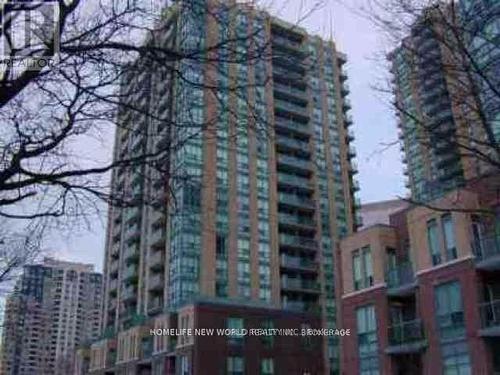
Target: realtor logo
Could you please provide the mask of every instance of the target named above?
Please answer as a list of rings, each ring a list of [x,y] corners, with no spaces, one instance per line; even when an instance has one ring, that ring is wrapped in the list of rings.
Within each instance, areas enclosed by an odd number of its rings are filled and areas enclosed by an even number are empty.
[[[60,10],[58,1],[54,0],[42,1],[38,0],[30,1],[23,0],[11,1],[1,3],[0,55],[1,63],[16,66],[22,66],[26,69],[38,69],[54,63],[58,56],[60,45],[60,29],[59,20]]]

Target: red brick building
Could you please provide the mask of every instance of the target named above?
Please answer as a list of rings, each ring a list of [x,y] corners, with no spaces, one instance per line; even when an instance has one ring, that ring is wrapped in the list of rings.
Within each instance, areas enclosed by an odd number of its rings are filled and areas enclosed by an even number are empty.
[[[344,239],[339,247],[342,266],[342,326],[351,328],[352,334],[342,341],[342,373],[347,375],[356,374],[370,375],[379,374],[500,374],[500,219],[497,196],[493,188],[498,184],[484,182],[481,186],[455,191],[425,207],[421,206],[404,209],[390,216],[390,224],[374,225]]]
[[[117,338],[105,339],[92,345],[90,352],[90,374],[111,374],[115,375],[142,374],[181,375],[192,374],[209,374],[320,375],[324,374],[322,355],[322,336],[302,335],[302,329],[317,329],[321,327],[319,315],[290,312],[245,304],[210,301],[201,301],[185,306],[174,314],[165,314],[158,317],[152,322],[144,322],[118,334]],[[220,334],[216,331],[225,329],[248,330],[245,335]],[[252,333],[250,330],[284,330],[273,335]],[[206,329],[215,330],[204,335],[194,333],[194,329]],[[154,334],[162,330],[176,330],[167,334]],[[181,334],[187,330],[191,330],[192,334]]]

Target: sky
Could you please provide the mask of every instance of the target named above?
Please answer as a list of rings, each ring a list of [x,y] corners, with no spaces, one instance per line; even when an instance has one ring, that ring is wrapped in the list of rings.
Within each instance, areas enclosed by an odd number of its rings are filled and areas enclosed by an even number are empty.
[[[317,0],[286,0],[282,3],[273,3],[273,13],[291,22],[296,22],[298,17],[303,20],[299,24],[309,32],[328,38],[332,35],[339,50],[347,54],[348,60],[346,67],[352,107],[351,112],[354,123],[353,128],[356,138],[353,143],[357,151],[358,175],[361,189],[358,195],[363,203],[397,198],[406,195],[400,151],[398,146],[387,147],[384,145],[397,140],[397,131],[395,118],[390,110],[389,98],[381,98],[379,92],[372,87],[379,83],[384,71],[381,66],[381,60],[377,56],[383,45],[383,37],[367,19],[353,10],[359,0],[349,0],[350,8],[334,0],[327,0],[324,6],[302,19],[305,13]],[[48,252],[65,260],[84,262],[95,264],[97,270],[102,271],[105,242],[105,217],[94,221],[90,227],[69,233],[54,233],[46,245]]]

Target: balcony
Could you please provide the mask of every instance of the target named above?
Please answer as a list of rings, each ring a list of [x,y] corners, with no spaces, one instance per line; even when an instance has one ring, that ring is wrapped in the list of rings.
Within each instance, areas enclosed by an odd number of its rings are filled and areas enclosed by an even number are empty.
[[[151,246],[156,247],[160,247],[165,245],[166,238],[165,235],[165,231],[163,228],[159,228],[155,230],[154,230],[152,234],[150,236],[150,241]]]
[[[276,66],[273,66],[273,75],[275,79],[275,80],[279,80],[283,82],[287,82],[297,86],[301,86],[302,87],[306,86],[306,82],[304,80],[304,75],[293,71],[291,70]]]
[[[125,214],[125,218],[126,222],[130,224],[133,223],[138,223],[136,222],[140,221],[140,217],[141,211],[139,207],[131,207],[133,208],[128,208]]]
[[[298,187],[307,190],[313,190],[313,188],[310,180],[307,178],[299,176],[282,173],[278,173],[278,182],[280,185],[284,185],[292,187]]]
[[[280,213],[279,216],[279,224],[292,227],[296,227],[308,229],[313,229],[317,226],[313,218],[305,216]]]
[[[163,299],[161,296],[157,296],[150,299],[148,303],[148,313],[152,315],[161,312],[163,309]]]
[[[360,189],[359,181],[355,180],[352,180],[352,190],[355,192],[359,191]]]
[[[309,198],[300,195],[283,193],[279,193],[279,203],[284,205],[289,206],[300,208],[309,211],[314,210],[315,204],[313,200]]]
[[[138,275],[137,271],[137,267],[134,265],[130,265],[126,267],[124,273],[124,279],[128,282],[132,282],[132,283],[137,280]]]
[[[348,82],[344,82],[344,83],[341,87],[341,92],[342,96],[346,96],[350,93],[350,89],[348,84],[346,83]]]
[[[156,251],[152,253],[151,253],[149,257],[149,263],[150,269],[154,270],[155,271],[159,271],[163,269],[164,267],[164,255],[163,251]]]
[[[108,301],[108,310],[115,310],[117,306],[117,299],[114,297],[110,297]]]
[[[476,258],[476,267],[481,270],[491,271],[500,270],[500,235],[494,234],[482,238],[472,242],[471,247],[474,254]]]
[[[138,241],[140,237],[140,228],[138,224],[137,223],[127,228],[125,232],[126,238],[128,242]]]
[[[126,286],[128,287],[124,288],[122,297],[124,301],[128,301],[135,300],[137,297],[137,291],[135,287],[133,286]]]
[[[279,110],[293,114],[307,119],[309,116],[308,110],[306,106],[295,104],[291,102],[277,99],[274,100],[274,105],[277,110]]]
[[[282,304],[283,309],[301,312],[318,313],[319,313],[320,309],[318,305],[314,303],[310,302],[298,301],[283,301]]]
[[[344,122],[346,127],[348,127],[352,125],[353,123],[352,116],[349,114],[344,114]]]
[[[283,166],[292,169],[294,169],[308,172],[312,170],[312,165],[310,161],[310,160],[299,158],[297,157],[280,154],[278,156],[278,163]]]
[[[281,283],[282,289],[293,292],[310,293],[316,294],[320,292],[320,287],[319,283],[313,280],[309,280],[297,278],[282,278]]]
[[[111,249],[111,258],[115,260],[119,258],[120,252],[120,248],[119,244],[113,244],[112,248]]]
[[[350,145],[348,148],[348,156],[349,158],[353,158],[355,157],[357,153],[356,154],[356,150],[354,146]]]
[[[285,149],[296,150],[309,154],[310,150],[309,142],[282,136],[276,138],[276,143],[281,149]]]
[[[338,62],[339,66],[340,66],[344,65],[347,61],[347,55],[345,53],[339,52],[337,51]]]
[[[163,290],[164,286],[164,284],[163,275],[159,274],[155,274],[157,275],[153,275],[149,280],[148,290],[154,290],[158,291],[159,290]]]
[[[415,353],[421,352],[428,345],[424,335],[423,325],[420,319],[407,321],[392,325],[389,329],[389,344],[385,351],[388,354],[394,354],[392,355]]]
[[[302,136],[310,136],[311,134],[311,130],[308,124],[297,122],[292,121],[288,121],[284,119],[276,119],[275,124],[276,129],[288,132],[292,132]]]
[[[352,159],[349,168],[349,173],[351,173],[353,175],[358,173],[359,171],[357,163],[354,161]]]
[[[295,257],[288,256],[283,254],[281,257],[281,268],[285,268],[307,272],[317,272],[317,263],[307,258]]]
[[[273,49],[280,49],[287,52],[303,57],[307,56],[307,50],[303,47],[301,43],[297,41],[293,41],[287,38],[281,37],[273,34],[272,39]]]
[[[303,237],[284,234],[280,234],[279,241],[280,246],[304,250],[310,250],[315,251],[318,249],[318,245],[317,241],[312,238]]]
[[[343,106],[343,108],[344,112],[345,112],[351,109],[352,108],[350,100],[346,98],[344,98],[342,106]]]
[[[479,304],[479,308],[481,319],[481,328],[478,335],[485,337],[500,337],[500,300],[494,300],[492,301],[484,302]]]
[[[118,284],[116,279],[111,279],[108,284],[108,288],[111,292],[111,290],[116,290],[118,288]]]
[[[110,265],[110,275],[113,277],[117,277],[118,275],[118,270],[119,262],[117,260],[113,260]]]
[[[346,137],[348,141],[349,142],[354,141],[355,137],[354,131],[351,129],[349,129],[346,133]]]
[[[127,262],[136,262],[139,258],[139,250],[138,246],[129,246],[131,247],[127,247],[124,252],[124,256]]]
[[[414,276],[413,268],[411,262],[405,262],[393,268],[388,269],[386,273],[387,295],[395,297],[404,297],[413,294],[415,289],[417,285],[416,280]]]
[[[306,101],[308,100],[307,92],[305,91],[289,85],[282,84],[275,82],[273,86],[274,90],[275,91],[301,100]]]

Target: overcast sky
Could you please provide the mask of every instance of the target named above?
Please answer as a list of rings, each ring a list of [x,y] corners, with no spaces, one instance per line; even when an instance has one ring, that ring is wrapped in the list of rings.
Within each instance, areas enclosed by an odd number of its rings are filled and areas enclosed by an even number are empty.
[[[346,53],[348,57],[347,69],[354,124],[355,139],[354,144],[357,150],[357,161],[360,171],[357,176],[362,190],[358,193],[363,203],[394,198],[405,194],[401,160],[399,148],[394,146],[382,152],[384,143],[388,143],[397,139],[397,130],[395,120],[389,109],[390,108],[372,87],[379,82],[382,72],[380,60],[375,57],[383,44],[381,36],[367,20],[334,0],[328,0],[327,5],[307,17],[301,24],[310,32],[328,37],[332,34],[339,50]],[[56,233],[46,245],[49,250],[66,260],[80,261],[95,264],[97,270],[102,270],[104,251],[105,218],[95,221],[90,231],[84,230],[77,232],[60,234]],[[296,22],[298,14],[304,14],[304,9],[310,8],[317,0],[288,0],[277,7],[280,16],[292,22]],[[358,0],[349,0],[349,4],[355,5]],[[108,142],[111,148],[112,140]],[[299,11],[301,4],[303,11]]]

